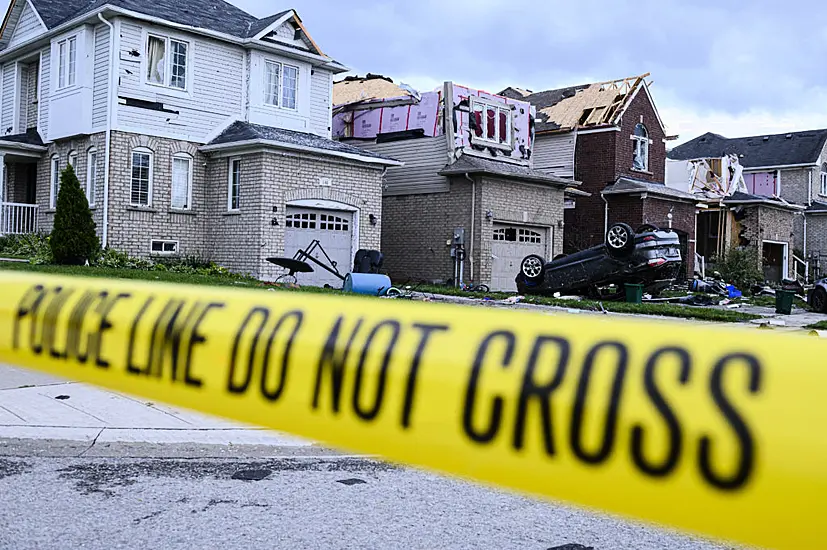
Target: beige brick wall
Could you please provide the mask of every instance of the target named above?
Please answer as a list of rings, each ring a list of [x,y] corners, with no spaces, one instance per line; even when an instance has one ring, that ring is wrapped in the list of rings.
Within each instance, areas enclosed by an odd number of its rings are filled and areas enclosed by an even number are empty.
[[[545,227],[549,228],[547,235],[551,242],[551,254],[549,259],[563,252],[563,231],[560,227],[563,217],[564,201],[562,188],[518,183],[490,178],[483,178],[482,191],[479,201],[479,222],[477,226],[482,232],[476,237],[479,245],[478,273],[477,277],[479,282],[486,284],[490,283],[492,272],[492,261],[493,223],[497,222],[525,224]],[[486,219],[485,213],[490,210],[493,215],[491,220]]]
[[[320,199],[337,202],[356,209],[359,231],[359,248],[380,249],[381,237],[382,169],[353,162],[281,152],[271,151],[240,156],[241,162],[241,180],[240,211],[234,214],[227,211],[229,172],[229,158],[214,158],[209,161],[210,209],[211,213],[210,246],[216,261],[236,271],[248,273],[264,280],[272,280],[283,274],[284,270],[266,261],[267,257],[283,256],[286,207],[292,201],[304,199]],[[320,178],[330,178],[330,187],[320,184]],[[369,220],[371,214],[375,215],[376,225],[372,225]]]
[[[757,248],[760,263],[763,251],[763,241],[773,241],[785,243],[789,243],[788,252],[788,263],[789,269],[787,277],[791,277],[792,269],[792,257],[795,234],[794,230],[795,218],[799,216],[793,212],[769,207],[758,206],[746,208],[746,216],[741,222],[741,237],[749,242],[747,246]]]
[[[450,178],[450,188],[448,192],[425,194],[389,196],[385,197],[382,206],[383,219],[382,248],[385,255],[384,268],[396,285],[411,281],[443,282],[454,277],[454,263],[450,255],[450,247],[445,244],[451,239],[456,228],[465,228],[467,241],[470,232],[471,218],[472,187],[469,181],[459,178]]]
[[[798,168],[794,169],[780,170],[780,179],[781,197],[789,202],[802,205],[808,204],[809,196],[809,188],[811,175],[816,176],[813,180],[814,193],[813,198],[817,198],[815,194],[818,192],[817,182],[818,183],[817,171],[810,168]]]
[[[386,255],[385,267],[396,284],[412,281],[444,282],[454,278],[454,262],[450,255],[450,247],[445,244],[452,238],[454,229],[462,227],[466,233],[466,250],[470,254],[464,270],[466,282],[472,278],[471,259],[473,259],[473,277],[475,282],[490,284],[492,268],[491,248],[494,222],[509,222],[550,227],[553,238],[553,256],[562,252],[562,231],[558,225],[563,219],[563,190],[559,189],[485,177],[477,179],[475,198],[470,182],[463,178],[450,178],[450,192],[385,197],[383,205],[384,224],[382,237],[383,249]],[[474,203],[474,246],[471,254],[471,219],[472,203]],[[490,221],[485,215],[490,210],[493,216]]]
[[[173,240],[179,242],[179,255],[211,258],[206,246],[207,212],[206,159],[193,143],[113,131],[111,150],[110,181],[109,246],[116,249],[129,251],[133,255],[150,256],[152,240]],[[150,203],[148,207],[131,205],[131,180],[132,152],[137,148],[149,149],[152,153],[153,173]],[[192,200],[188,212],[171,209],[172,159],[175,153],[185,153],[193,157]]]
[[[67,167],[69,153],[73,151],[77,153],[77,165],[74,167],[82,189],[86,190],[86,184],[88,161],[88,151],[94,146],[98,153],[97,160],[96,197],[95,205],[92,210],[98,236],[102,238],[103,224],[103,197],[105,157],[105,133],[98,133],[87,137],[60,141],[49,144],[47,153],[37,162],[36,194],[39,213],[38,226],[41,231],[50,232],[54,222],[54,209],[50,208],[51,178],[51,160],[55,155],[59,159],[61,171]]]

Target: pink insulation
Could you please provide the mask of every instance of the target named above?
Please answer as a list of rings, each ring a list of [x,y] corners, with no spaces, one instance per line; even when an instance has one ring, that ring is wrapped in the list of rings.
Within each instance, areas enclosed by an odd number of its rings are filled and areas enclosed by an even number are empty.
[[[775,172],[759,172],[761,173],[744,174],[744,179],[748,192],[755,195],[766,196],[772,196],[777,194],[776,180],[776,176]]]

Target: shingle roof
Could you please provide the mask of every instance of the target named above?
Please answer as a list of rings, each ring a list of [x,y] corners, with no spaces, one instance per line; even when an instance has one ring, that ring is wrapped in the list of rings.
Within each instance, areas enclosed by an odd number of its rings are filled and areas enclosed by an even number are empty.
[[[804,210],[802,206],[789,203],[774,197],[755,195],[738,191],[723,200],[724,204],[730,205],[749,204],[754,204],[758,203],[788,210]]]
[[[820,155],[827,140],[827,129],[782,134],[753,136],[730,139],[714,133],[707,133],[672,149],[667,154],[668,158],[674,160],[689,160],[705,158],[719,158],[729,154],[737,154],[741,165],[746,168],[768,166],[780,166],[811,163],[815,163]]]
[[[806,209],[806,213],[811,214],[819,214],[823,213],[827,214],[827,203],[822,202],[818,201],[813,201],[813,203]]]
[[[289,11],[284,11],[263,19],[259,19],[223,0],[32,0],[34,6],[49,29],[106,5],[110,5],[181,24],[207,29],[242,38],[252,37]]]
[[[572,180],[562,178],[524,166],[465,154],[453,163],[449,164],[439,172],[439,175],[485,174],[546,184],[567,187],[573,184]]]
[[[610,195],[621,194],[647,193],[677,199],[696,201],[700,201],[700,198],[690,193],[673,188],[661,183],[656,183],[646,182],[629,178],[621,177],[613,184],[606,187],[602,193]]]
[[[17,143],[44,147],[45,146],[38,131],[35,129],[30,129],[25,133],[2,136],[0,136],[0,142],[13,143]]]
[[[241,142],[261,140],[269,142],[286,144],[326,151],[356,155],[392,162],[396,162],[394,159],[340,142],[329,139],[313,134],[266,126],[240,121],[236,121],[216,138],[210,142],[207,146],[226,145]]]

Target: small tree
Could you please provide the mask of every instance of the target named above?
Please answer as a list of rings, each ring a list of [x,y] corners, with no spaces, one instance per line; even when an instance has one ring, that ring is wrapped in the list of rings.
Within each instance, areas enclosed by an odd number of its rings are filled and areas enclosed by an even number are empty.
[[[53,230],[51,234],[50,244],[55,263],[67,265],[82,265],[88,260],[93,260],[101,247],[96,235],[96,228],[87,200],[72,166],[70,164],[61,174],[59,190]]]
[[[764,276],[760,268],[761,262],[757,249],[753,247],[734,247],[727,252],[723,259],[718,262],[716,266],[725,280],[743,291],[747,291],[754,285],[764,283]]]

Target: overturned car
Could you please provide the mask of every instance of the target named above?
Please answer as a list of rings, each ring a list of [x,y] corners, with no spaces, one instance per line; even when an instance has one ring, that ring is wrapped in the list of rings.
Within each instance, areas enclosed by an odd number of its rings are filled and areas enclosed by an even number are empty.
[[[624,284],[642,284],[646,292],[655,295],[670,285],[678,275],[682,262],[679,238],[675,232],[660,229],[651,225],[644,225],[636,231],[626,223],[615,223],[608,229],[605,243],[570,255],[562,255],[549,262],[537,255],[529,255],[522,260],[520,271],[516,278],[517,289],[521,294],[550,295],[557,293],[600,297],[600,288],[615,284],[621,291]]]

